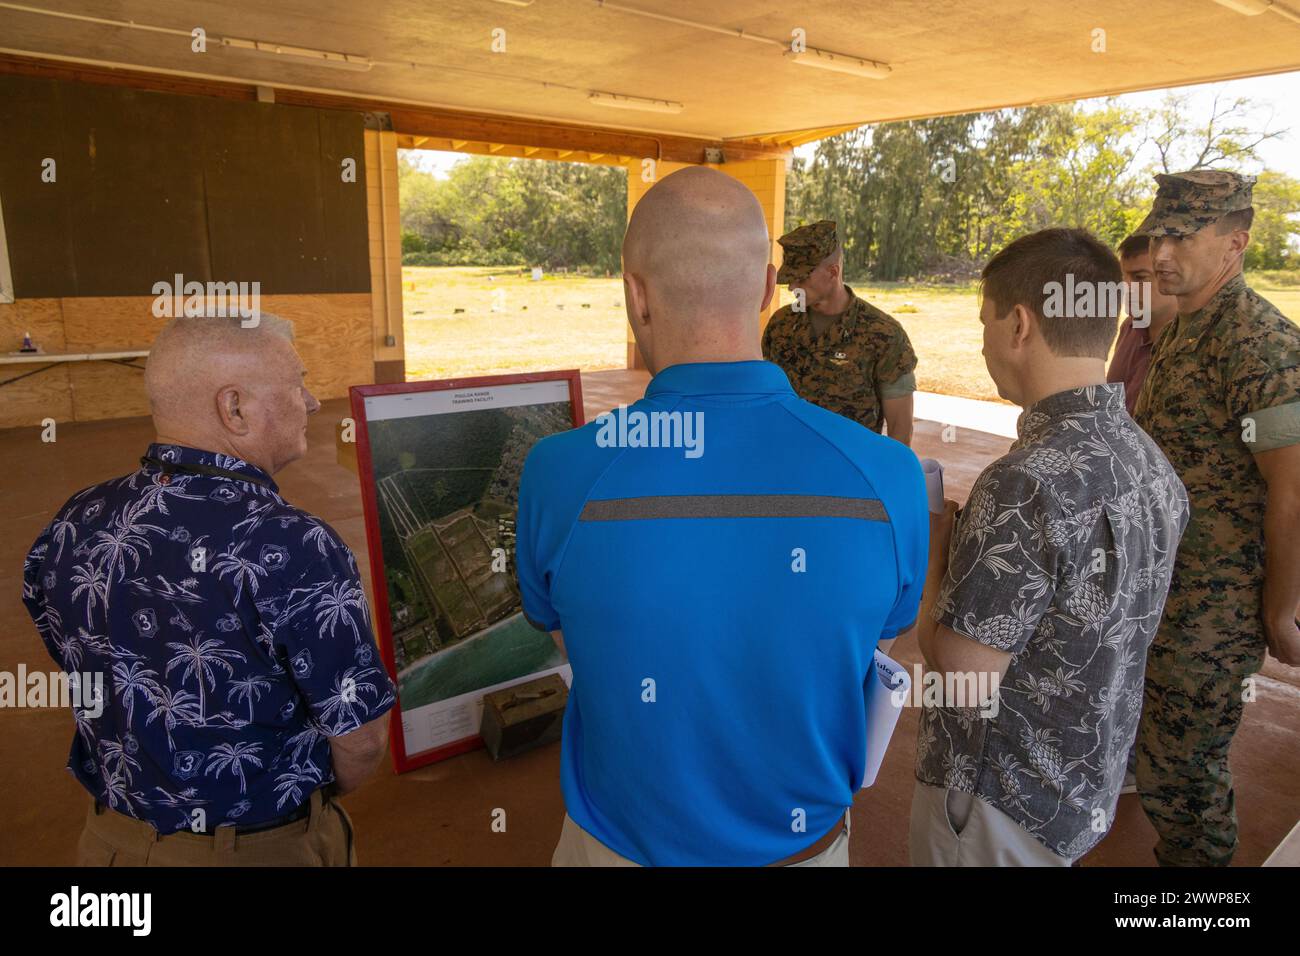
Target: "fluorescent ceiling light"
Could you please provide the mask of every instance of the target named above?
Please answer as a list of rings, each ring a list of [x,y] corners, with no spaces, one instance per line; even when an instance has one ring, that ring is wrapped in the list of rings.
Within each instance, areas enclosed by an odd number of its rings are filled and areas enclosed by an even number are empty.
[[[809,47],[803,52],[788,52],[786,55],[791,57],[798,64],[870,79],[885,79],[892,72],[888,65],[847,55]]]
[[[1219,4],[1247,16],[1253,16],[1265,13],[1272,4],[1272,0],[1214,0]]]
[[[269,56],[279,59],[307,65],[319,66],[361,72],[369,71],[373,65],[371,59],[359,55],[325,51],[255,40],[222,37],[220,42],[223,46]]]
[[[624,109],[662,113],[676,114],[682,112],[684,105],[676,102],[600,92],[591,92],[588,97],[589,102],[603,106]]]

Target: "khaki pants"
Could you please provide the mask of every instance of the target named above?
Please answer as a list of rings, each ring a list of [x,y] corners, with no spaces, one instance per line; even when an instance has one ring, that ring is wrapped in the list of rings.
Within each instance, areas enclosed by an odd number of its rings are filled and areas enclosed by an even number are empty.
[[[318,790],[311,795],[309,817],[282,826],[247,834],[236,834],[234,826],[221,826],[211,836],[183,831],[162,836],[150,825],[92,802],[78,846],[78,866],[169,866],[188,867],[211,866],[356,866],[351,820],[341,806]]]
[[[1073,861],[1054,853],[1008,816],[989,804],[969,793],[925,784],[917,781],[911,811],[909,841],[911,866],[1059,866],[1071,866]]]
[[[552,867],[635,867],[640,865],[610,849],[580,827],[565,813],[561,836],[553,855]],[[788,865],[792,867],[846,867],[850,866],[848,849],[851,829],[850,815],[846,811],[844,825],[839,835],[827,849],[809,859]]]

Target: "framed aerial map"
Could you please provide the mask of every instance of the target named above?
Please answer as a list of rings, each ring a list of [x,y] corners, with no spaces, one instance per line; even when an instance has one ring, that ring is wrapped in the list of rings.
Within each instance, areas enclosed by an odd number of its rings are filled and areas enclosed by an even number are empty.
[[[375,627],[390,675],[398,688],[398,718],[390,722],[394,767],[401,772],[478,747],[483,694],[540,676],[557,672],[570,681],[569,666],[548,632],[537,630],[523,617],[514,564],[514,534],[519,484],[524,460],[538,438],[583,424],[580,372],[567,371],[353,387],[350,391],[373,587]]]

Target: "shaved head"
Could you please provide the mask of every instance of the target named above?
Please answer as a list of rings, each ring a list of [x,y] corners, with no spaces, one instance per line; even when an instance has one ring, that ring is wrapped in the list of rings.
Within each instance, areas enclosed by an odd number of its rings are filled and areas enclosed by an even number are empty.
[[[644,356],[654,372],[676,362],[739,360],[758,357],[759,314],[771,298],[775,274],[769,263],[771,244],[761,207],[754,193],[732,177],[706,167],[687,167],[662,179],[636,204],[623,243],[624,277],[629,319]]]
[[[159,441],[234,455],[271,473],[305,453],[306,417],[320,407],[303,385],[304,368],[294,346],[292,324],[281,318],[261,311],[257,324],[246,328],[239,317],[178,317],[166,324],[151,346],[145,373],[145,384]]]

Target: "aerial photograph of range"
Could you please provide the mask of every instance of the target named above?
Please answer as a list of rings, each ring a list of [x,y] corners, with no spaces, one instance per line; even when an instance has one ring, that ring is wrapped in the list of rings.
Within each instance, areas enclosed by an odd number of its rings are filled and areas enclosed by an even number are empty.
[[[537,439],[572,426],[571,409],[568,401],[371,421],[369,428],[393,645],[403,712],[557,666],[564,660],[548,633],[536,629],[523,617],[514,571],[514,529],[519,483],[525,458]]]

